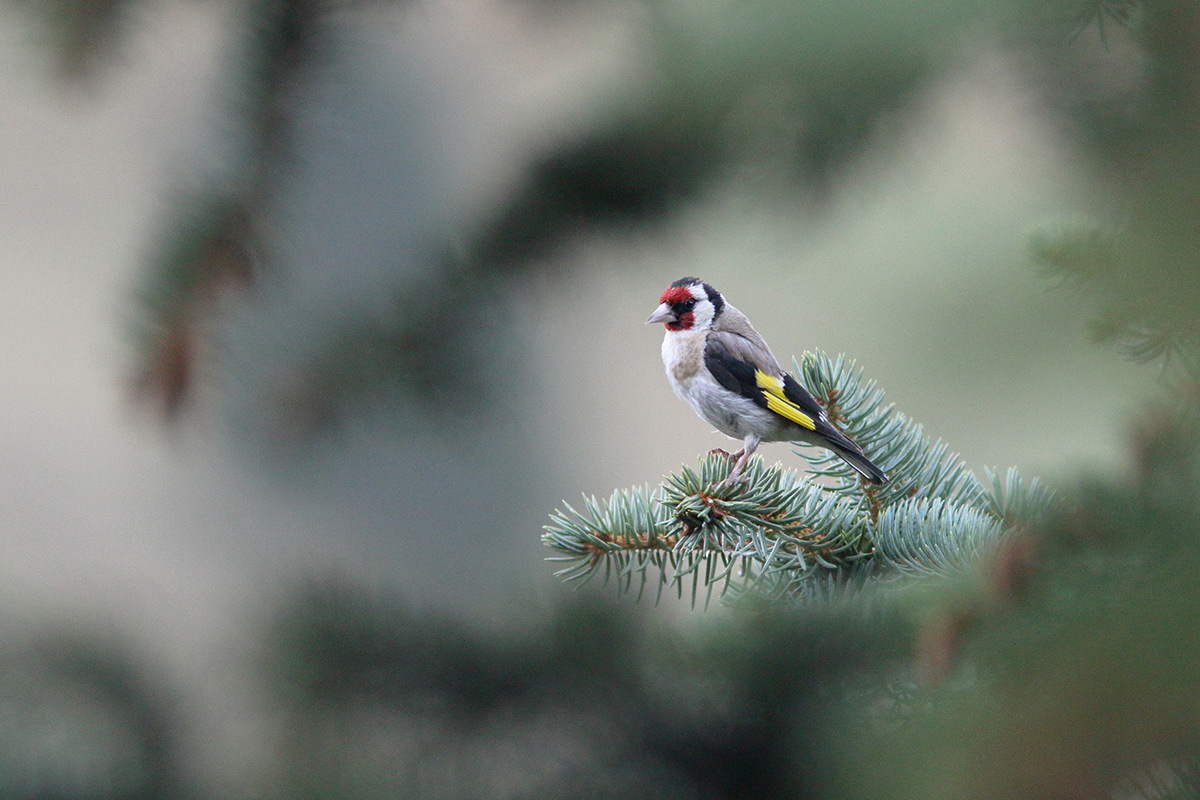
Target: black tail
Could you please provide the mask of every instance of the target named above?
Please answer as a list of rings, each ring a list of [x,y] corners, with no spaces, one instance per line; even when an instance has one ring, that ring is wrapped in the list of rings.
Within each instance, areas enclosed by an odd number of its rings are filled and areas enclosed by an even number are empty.
[[[859,448],[851,442],[853,449],[832,444],[826,445],[864,477],[868,482],[878,485],[883,485],[889,482],[888,476],[865,456]]]
[[[819,419],[817,423],[816,432],[823,441],[817,443],[838,455],[865,478],[868,482],[878,485],[889,483],[889,477],[878,467],[867,458],[859,445],[824,419]]]

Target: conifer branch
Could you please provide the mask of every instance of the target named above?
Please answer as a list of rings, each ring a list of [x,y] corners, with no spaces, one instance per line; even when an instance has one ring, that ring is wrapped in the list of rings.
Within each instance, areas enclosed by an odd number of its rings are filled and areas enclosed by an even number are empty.
[[[873,380],[865,380],[860,370],[843,356],[832,359],[819,351],[806,353],[794,364],[800,383],[810,388],[817,400],[823,405],[830,420],[858,443],[875,463],[893,478],[889,484],[872,490],[874,501],[883,507],[907,497],[940,498],[957,503],[976,504],[982,496],[983,487],[957,454],[949,452],[948,445],[940,440],[930,441],[924,436],[923,427],[883,402],[884,394]],[[852,496],[861,496],[863,492],[857,472],[836,455],[820,447],[794,451],[809,462],[811,475],[832,478],[835,491]]]
[[[989,470],[986,487],[941,440],[929,441],[920,425],[884,404],[884,393],[848,359],[806,352],[795,368],[834,424],[853,437],[892,479],[887,486],[866,485],[848,465],[824,449],[797,450],[810,464],[810,477],[752,457],[738,482],[726,485],[732,459],[718,450],[701,457],[697,468],[683,467],[653,490],[648,486],[614,492],[605,503],[585,496],[582,512],[565,504],[544,528],[543,543],[561,554],[550,559],[567,564],[557,574],[567,580],[588,580],[601,573],[627,592],[637,583],[639,598],[656,571],[657,595],[673,584],[679,594],[690,579],[694,601],[701,585],[709,596],[756,589],[797,598],[827,594],[830,588],[870,576],[945,574],[966,569],[1014,527],[1045,512],[1054,497],[1037,479],[1025,485],[1013,468],[1003,478]]]
[[[964,570],[998,541],[1003,531],[1003,521],[974,507],[945,502],[940,497],[928,501],[913,499],[899,502],[884,509],[876,529],[876,561],[885,570],[908,575],[939,574],[943,575]]]
[[[989,467],[984,467],[990,489],[983,498],[988,513],[1012,527],[1032,525],[1042,521],[1055,502],[1054,493],[1036,477],[1027,484],[1023,482],[1017,470],[1010,466],[1002,479],[999,472]]]

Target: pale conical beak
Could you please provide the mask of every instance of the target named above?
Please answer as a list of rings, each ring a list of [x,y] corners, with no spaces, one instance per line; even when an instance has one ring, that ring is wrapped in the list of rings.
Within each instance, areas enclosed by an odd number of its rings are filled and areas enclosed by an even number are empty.
[[[661,303],[646,321],[646,324],[659,323],[663,323],[677,321],[675,315],[670,306],[666,303]]]

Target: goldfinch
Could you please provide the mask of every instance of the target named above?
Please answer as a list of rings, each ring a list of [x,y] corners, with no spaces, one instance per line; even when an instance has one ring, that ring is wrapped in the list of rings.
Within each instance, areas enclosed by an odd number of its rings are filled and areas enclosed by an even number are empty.
[[[884,484],[889,478],[867,458],[859,446],[831,424],[813,396],[779,365],[763,338],[752,326],[745,315],[728,303],[714,287],[693,277],[685,277],[671,283],[660,296],[660,303],[646,323],[664,323],[666,330],[661,353],[672,389],[704,420],[729,437],[743,440],[743,448],[732,456],[735,462],[729,478],[732,482],[761,442],[788,441],[823,447],[837,454],[872,484]]]

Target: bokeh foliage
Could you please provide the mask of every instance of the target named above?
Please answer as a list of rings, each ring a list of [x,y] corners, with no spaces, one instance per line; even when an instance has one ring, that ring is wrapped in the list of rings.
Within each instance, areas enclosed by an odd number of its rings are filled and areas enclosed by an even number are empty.
[[[797,607],[753,601],[691,634],[647,624],[626,608],[582,601],[515,631],[485,633],[337,583],[300,588],[264,628],[262,686],[284,729],[262,784],[242,787],[241,796],[322,797],[1195,797],[1199,714],[1200,427],[1196,311],[1200,306],[1200,68],[1200,14],[1190,2],[904,3],[906,2],[646,4],[659,80],[638,88],[595,130],[532,156],[515,189],[456,248],[430,241],[433,283],[420,286],[430,316],[344,322],[315,334],[314,360],[301,368],[318,423],[393,384],[439,408],[440,368],[460,374],[480,353],[456,331],[453,289],[467,279],[500,287],[517,275],[569,270],[573,236],[667,222],[749,152],[783,157],[785,179],[816,198],[848,163],[897,123],[930,77],[954,66],[956,37],[994,35],[1023,58],[1030,84],[1097,179],[1093,208],[1065,210],[1030,238],[1034,260],[1099,298],[1098,332],[1134,357],[1165,360],[1161,397],[1131,424],[1130,475],[1082,478],[1059,489],[1061,509],[1028,522],[965,575],[934,574]],[[191,391],[197,337],[220,289],[244,290],[264,268],[286,271],[263,224],[294,156],[295,106],[320,59],[337,55],[329,21],[353,22],[354,3],[276,0],[245,5],[245,43],[232,110],[245,134],[239,167],[205,187],[188,187],[146,277],[141,383],[169,409],[181,409]],[[86,729],[59,728],[60,749],[40,749],[30,726],[2,729],[10,797],[163,797],[192,794],[207,781],[179,766],[178,720],[135,658],[78,637],[46,651],[9,647],[8,720],[100,720]],[[94,74],[136,16],[134,4],[65,0],[34,4],[65,75]],[[996,480],[989,512],[1012,522],[1024,501]],[[44,767],[77,764],[91,741],[111,759],[74,773]],[[1094,56],[1120,62],[1120,81],[1088,71]]]

